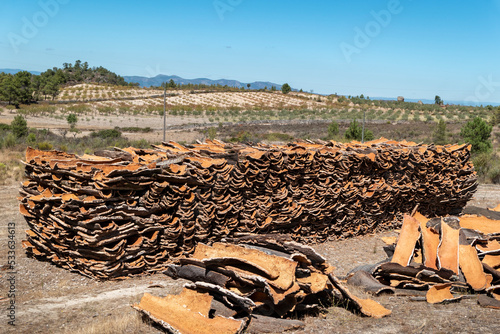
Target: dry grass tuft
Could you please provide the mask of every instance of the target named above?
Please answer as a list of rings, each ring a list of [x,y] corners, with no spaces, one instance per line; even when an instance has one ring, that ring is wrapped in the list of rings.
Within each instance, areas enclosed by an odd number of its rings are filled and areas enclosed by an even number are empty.
[[[65,334],[112,334],[135,333],[141,333],[143,328],[143,324],[140,315],[134,311],[129,313],[123,314],[115,317],[111,315],[106,317],[101,318],[97,318],[93,323],[84,325],[75,331],[75,330],[66,331]]]
[[[24,158],[24,152],[19,152],[7,150],[0,150],[0,185],[8,185],[23,180],[24,176],[24,167],[20,161],[20,160]]]

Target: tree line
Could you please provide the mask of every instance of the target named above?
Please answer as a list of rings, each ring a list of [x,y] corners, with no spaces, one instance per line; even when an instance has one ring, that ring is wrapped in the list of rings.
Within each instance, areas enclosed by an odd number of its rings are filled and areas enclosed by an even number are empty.
[[[220,91],[229,92],[245,91],[245,86],[238,87],[218,84],[201,84],[185,83],[187,84],[180,83],[176,83],[172,78],[168,82],[164,82],[159,86],[151,86],[152,88],[159,89],[167,88],[168,89],[191,90],[193,91],[198,90]],[[271,86],[269,89],[266,85],[264,88],[258,89],[252,89],[258,91],[277,91],[276,86]],[[291,91],[291,87],[286,83],[283,86],[286,88],[284,90],[282,86],[282,93],[286,94]],[[251,84],[249,83],[245,85],[249,91],[251,88]],[[136,82],[132,85],[138,85]]]
[[[68,63],[64,63],[62,68],[55,67],[47,70],[39,75],[34,75],[27,71],[21,71],[14,74],[0,73],[0,101],[5,101],[17,107],[21,104],[28,104],[33,102],[50,98],[54,99],[60,91],[61,87],[73,85],[81,83],[104,83],[123,86],[127,85],[134,86],[138,84],[127,84],[124,78],[112,72],[101,66],[97,67],[90,67],[87,62],[82,63],[79,59],[74,64]]]

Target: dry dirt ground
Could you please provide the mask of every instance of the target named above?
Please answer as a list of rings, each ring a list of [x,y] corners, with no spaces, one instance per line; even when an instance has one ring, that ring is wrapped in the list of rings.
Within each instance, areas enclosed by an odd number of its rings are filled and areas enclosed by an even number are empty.
[[[18,185],[0,187],[0,266],[7,263],[8,222],[13,222],[15,226],[16,254],[15,279],[16,298],[15,311],[15,327],[8,325],[8,302],[5,298],[9,289],[8,279],[12,276],[5,270],[0,270],[0,333],[147,333],[158,333],[158,330],[143,322],[129,305],[139,301],[144,291],[159,296],[180,292],[184,281],[175,281],[162,274],[132,278],[124,281],[96,281],[26,256],[21,246],[27,225],[18,210],[17,194]],[[374,319],[357,316],[342,307],[331,307],[318,317],[305,317],[306,328],[294,333],[473,333],[500,333],[500,311],[478,307],[475,298],[463,300],[456,304],[436,305],[412,301],[408,297],[394,296],[383,296],[373,298],[394,312],[385,319]],[[327,258],[330,263],[335,266],[337,276],[344,276],[357,265],[376,262],[385,258],[381,236],[395,236],[396,232],[388,231],[383,233],[312,246]],[[482,185],[470,204],[491,207],[500,203],[500,186]],[[353,289],[360,297],[365,294]]]

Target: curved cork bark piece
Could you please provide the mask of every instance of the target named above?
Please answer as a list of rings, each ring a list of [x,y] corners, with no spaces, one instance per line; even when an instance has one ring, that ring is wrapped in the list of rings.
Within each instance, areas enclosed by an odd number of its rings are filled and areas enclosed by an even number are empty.
[[[358,311],[367,316],[377,318],[381,318],[389,315],[393,312],[391,310],[387,309],[376,301],[369,299],[362,299],[355,296],[332,274],[329,274],[328,276],[332,284],[335,288],[339,290],[343,297],[349,300],[355,306]]]
[[[403,266],[407,266],[410,262],[412,255],[413,255],[416,243],[420,236],[419,228],[420,224],[418,220],[406,214],[405,213],[404,217],[400,235],[397,242],[393,257],[391,262],[399,264]]]
[[[171,332],[176,333],[239,333],[243,330],[244,322],[219,316],[212,319],[208,318],[208,314],[211,305],[212,297],[205,293],[199,293],[189,289],[185,289],[178,295],[171,295],[161,298],[145,293],[139,304],[132,305],[132,307],[149,317],[164,328]]]
[[[397,237],[391,236],[389,237],[380,237],[380,238],[385,244],[390,246],[391,245],[395,244],[397,241]]]
[[[430,220],[421,214],[419,213],[421,212],[416,211],[413,215],[414,218],[418,220],[420,224],[424,223],[425,224]]]
[[[200,260],[208,259],[212,261],[223,258],[228,260],[233,260],[249,264],[260,270],[268,276],[270,283],[277,288],[283,290],[287,290],[292,286],[295,281],[295,271],[298,263],[292,260],[267,254],[261,251],[224,243],[214,243],[212,247],[202,244],[198,244],[192,258]]]
[[[252,315],[249,325],[245,332],[250,334],[255,333],[281,333],[287,331],[301,329],[305,328],[305,323],[299,320],[286,319],[282,319],[278,318],[265,316],[261,315]]]
[[[393,312],[391,310],[387,309],[376,301],[371,299],[362,299],[355,296],[352,296],[353,300],[360,305],[360,312],[364,314],[365,315],[375,318],[381,318],[389,315]]]
[[[422,215],[418,212],[414,213],[414,218],[418,220],[420,224],[420,229],[422,237],[423,264],[427,267],[435,269],[438,269],[437,256],[437,252],[440,240],[439,235],[433,228],[427,226],[428,219]]]
[[[499,301],[500,301],[500,285],[494,285],[496,286],[492,286],[487,289],[486,288],[486,292],[492,296],[494,298]]]
[[[310,276],[307,277],[297,278],[297,282],[301,285],[307,285],[311,293],[317,293],[319,292],[327,289],[328,277],[328,276],[321,273],[313,272],[311,272]]]
[[[450,289],[452,285],[452,283],[446,283],[444,284],[438,284],[431,287],[428,291],[426,295],[426,298],[427,302],[433,304],[447,302],[457,301],[461,299],[461,297],[455,297],[451,294]]]
[[[439,243],[440,243],[439,234],[434,232],[431,228],[421,226],[423,254],[424,259],[423,264],[427,267],[435,269],[438,269],[438,264],[437,255]]]
[[[500,255],[485,255],[485,256],[482,261],[484,263],[495,269],[500,268]]]
[[[468,243],[466,237],[464,233],[460,232],[459,249],[459,264],[467,283],[476,291],[483,290],[489,286],[486,275],[483,270],[483,266],[481,262],[478,257],[476,249]]]
[[[489,253],[500,254],[500,243],[496,240],[489,240],[487,244],[483,246],[484,245],[478,244],[476,245],[476,249],[482,253],[486,253],[487,254]]]
[[[459,229],[454,229],[444,222],[441,222],[441,242],[438,248],[438,260],[441,268],[451,269],[455,274],[459,274],[459,259],[458,261],[459,253]]]
[[[489,297],[485,295],[478,295],[478,304],[483,307],[496,309],[500,309],[500,300],[494,299],[496,298]]]
[[[361,270],[356,272],[347,279],[347,283],[350,285],[360,287],[367,292],[371,293],[375,295],[378,295],[384,292],[395,294],[395,290],[393,287],[387,286],[383,284],[378,281],[369,273]]]
[[[487,234],[500,233],[500,220],[494,220],[481,216],[465,215],[460,218],[460,226],[463,228],[467,228],[471,229]]]

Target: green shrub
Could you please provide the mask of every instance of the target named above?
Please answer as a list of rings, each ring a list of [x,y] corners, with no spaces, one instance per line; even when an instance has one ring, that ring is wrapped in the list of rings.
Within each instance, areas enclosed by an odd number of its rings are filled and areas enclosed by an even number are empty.
[[[337,101],[340,103],[346,102],[347,100],[345,96],[340,96]]]
[[[12,133],[18,138],[28,135],[28,132],[27,122],[22,115],[17,115],[11,123],[11,125]]]
[[[10,148],[15,146],[16,144],[17,139],[15,135],[13,133],[9,133],[5,138],[3,144],[4,147],[6,148]]]
[[[143,127],[145,128],[139,127],[126,127],[118,128],[119,127],[115,128],[120,131],[129,132],[133,132],[148,133],[154,131],[149,127]]]
[[[472,121],[470,121],[463,126],[460,133],[464,140],[472,145],[472,152],[476,153],[487,152],[491,150],[492,144],[490,139],[492,128],[493,127],[479,117],[475,117]]]
[[[355,118],[350,124],[348,129],[346,131],[345,135],[344,135],[347,140],[358,140],[358,141],[362,140],[362,128],[359,124]],[[367,141],[373,140],[374,138],[373,132],[365,129],[364,140]]]
[[[217,129],[214,127],[210,127],[207,131],[207,137],[211,140],[215,139],[215,138],[217,134]]]
[[[339,133],[339,126],[337,122],[333,121],[329,124],[328,129],[328,139],[332,139],[336,137]]]
[[[7,124],[1,123],[0,124],[0,130],[10,130],[11,128],[11,126]]]
[[[495,153],[489,152],[481,152],[483,153],[474,154],[471,159],[477,173],[480,182],[493,183],[500,183],[500,159]]]
[[[265,135],[265,139],[269,141],[273,141],[288,142],[292,141],[294,138],[293,136],[283,133],[270,133]]]
[[[237,142],[241,143],[242,142],[246,142],[250,141],[251,136],[249,132],[245,131],[240,131],[234,136],[229,139],[230,142]]]
[[[284,94],[288,94],[291,90],[291,88],[288,83],[284,83],[281,88],[282,93]]]
[[[92,132],[91,135],[91,137],[98,137],[103,139],[112,138],[117,138],[121,137],[122,132],[117,129],[104,129],[106,130],[101,130],[96,132]]]
[[[446,127],[446,123],[445,121],[441,119],[438,123],[435,130],[433,134],[433,140],[436,145],[444,145],[448,143],[448,136]]]
[[[488,166],[491,159],[491,155],[488,153],[483,153],[485,152],[478,154],[473,156],[471,160],[478,174],[481,175],[485,174]]]
[[[68,115],[66,119],[71,128],[75,127],[78,120],[77,116],[74,114],[72,113]]]
[[[500,182],[500,165],[498,163],[491,167],[491,168],[488,172],[488,177],[491,181],[491,182],[495,184],[499,184]]]
[[[143,139],[138,140],[133,142],[132,145],[133,146],[137,148],[150,148],[150,144],[147,140],[143,138]]]
[[[26,140],[27,144],[33,145],[32,144],[36,143],[36,135],[34,133],[30,133],[27,137]]]
[[[43,142],[39,142],[37,146],[39,150],[50,150],[54,147],[53,146],[52,144],[45,141]]]

